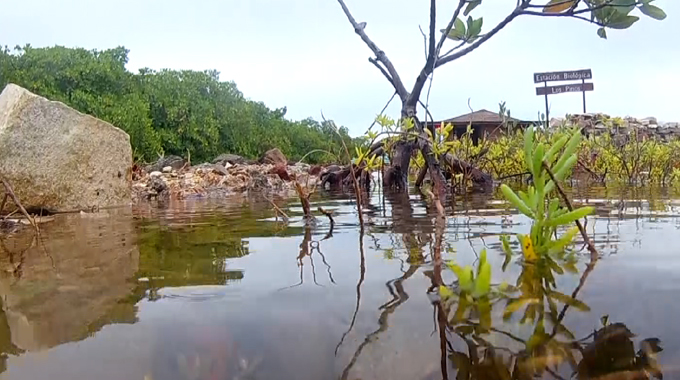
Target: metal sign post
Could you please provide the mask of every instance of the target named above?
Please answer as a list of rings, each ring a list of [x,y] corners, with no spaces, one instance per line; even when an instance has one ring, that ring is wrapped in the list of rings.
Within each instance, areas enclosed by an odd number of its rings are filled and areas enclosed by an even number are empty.
[[[545,99],[546,114],[546,128],[549,127],[548,95],[552,95],[573,92],[582,92],[583,100],[583,113],[586,113],[586,100],[585,91],[594,91],[594,85],[590,82],[585,82],[586,79],[592,79],[592,73],[591,69],[556,72],[534,73],[534,83],[538,83],[543,82],[543,87],[536,87],[536,95],[544,95]],[[578,80],[580,79],[582,83],[569,84],[552,86],[548,86],[548,82],[557,81],[565,81]]]

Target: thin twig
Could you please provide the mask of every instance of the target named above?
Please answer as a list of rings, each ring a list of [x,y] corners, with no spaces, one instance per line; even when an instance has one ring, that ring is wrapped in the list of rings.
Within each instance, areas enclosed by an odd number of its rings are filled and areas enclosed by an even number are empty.
[[[2,204],[0,206],[0,215],[4,209],[6,202],[8,199],[9,196],[6,192],[5,195],[3,199]]]
[[[288,215],[282,210],[270,199],[266,197],[263,198],[267,199],[277,212],[282,215],[285,219],[289,220],[290,219]]]
[[[425,58],[426,60],[428,55],[427,44],[427,37],[423,30],[422,29],[420,25],[419,24],[419,29],[423,37],[424,43],[424,50]]]
[[[379,114],[380,115],[382,115],[390,104],[391,104],[392,101],[397,94],[397,92],[395,91],[390,98],[383,108]],[[367,132],[371,131],[371,130],[376,123],[377,122],[377,118],[376,117],[369,127],[367,131]]]
[[[13,190],[11,186],[5,178],[1,178],[1,180],[5,189],[6,194],[7,194],[11,197],[15,204],[20,210],[22,214],[26,217],[36,231],[40,230],[37,224],[36,224],[34,219],[30,217],[26,210],[17,197]]]
[[[552,172],[547,162],[543,161],[543,166],[546,171],[551,179],[566,205],[569,211],[573,211],[573,207],[569,199],[559,183]],[[597,250],[592,242],[589,238],[585,230],[580,221],[576,218],[575,222],[581,234],[588,246],[591,256],[597,256],[598,254]]]
[[[341,136],[334,123],[329,123],[324,116],[323,112],[321,112],[322,120],[327,123],[334,127],[336,134],[338,134],[349,161],[350,172],[352,176],[357,204],[358,216],[361,228],[363,229],[364,224],[363,219],[362,205],[361,196],[360,190],[358,182],[352,162],[351,156],[342,136]],[[344,5],[343,0],[339,0],[340,3]],[[357,169],[359,164],[357,163]]]

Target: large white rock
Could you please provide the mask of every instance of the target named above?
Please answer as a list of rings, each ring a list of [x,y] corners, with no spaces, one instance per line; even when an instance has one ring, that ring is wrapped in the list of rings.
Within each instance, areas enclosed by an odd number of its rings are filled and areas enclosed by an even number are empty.
[[[16,193],[26,208],[35,209],[41,208],[53,211],[74,211],[96,207],[103,208],[129,204],[131,197],[132,165],[132,151],[128,134],[108,123],[77,111],[60,102],[51,101],[10,83],[0,94],[0,174],[12,184]]]

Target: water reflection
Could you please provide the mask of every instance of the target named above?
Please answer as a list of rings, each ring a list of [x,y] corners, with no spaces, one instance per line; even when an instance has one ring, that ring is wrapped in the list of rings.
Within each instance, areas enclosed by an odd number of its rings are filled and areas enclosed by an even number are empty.
[[[671,242],[680,224],[678,195],[673,192],[571,188],[575,204],[596,204],[598,214],[589,218],[586,227],[602,256],[592,260],[585,250],[559,260],[528,265],[505,255],[500,235],[527,232],[529,225],[525,217],[512,213],[496,194],[453,198],[442,221],[426,196],[376,192],[363,198],[364,228],[358,226],[354,201],[345,194],[313,195],[313,206],[333,211],[333,224],[321,213],[315,226],[303,224],[297,199],[273,199],[292,219],[286,224],[279,222],[268,200],[236,198],[225,201],[171,203],[162,208],[140,205],[131,210],[88,215],[61,216],[43,228],[41,241],[28,234],[16,234],[2,241],[0,347],[1,379],[106,379],[323,379],[443,379],[606,378],[674,377],[680,354],[680,329],[673,321],[680,309],[677,302],[680,262]],[[438,298],[440,284],[456,285],[456,277],[446,264],[451,261],[477,267],[484,249],[492,269],[494,292],[480,302],[459,293],[454,301]]]

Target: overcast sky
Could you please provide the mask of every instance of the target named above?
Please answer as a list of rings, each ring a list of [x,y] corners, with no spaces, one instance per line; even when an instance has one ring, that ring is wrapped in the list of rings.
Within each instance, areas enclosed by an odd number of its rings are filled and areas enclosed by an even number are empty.
[[[222,80],[233,80],[247,97],[264,102],[272,108],[287,106],[289,118],[300,119],[310,116],[319,120],[321,109],[325,115],[350,128],[352,135],[361,134],[394,92],[386,79],[366,60],[372,53],[353,31],[336,0],[199,0],[192,2],[172,0],[128,0],[106,1],[78,0],[4,0],[0,9],[0,44],[12,46],[29,43],[35,47],[58,45],[103,49],[122,45],[131,50],[128,68],[134,72],[141,67],[183,69],[218,69]],[[638,117],[655,116],[664,121],[680,121],[680,0],[656,0],[656,4],[666,11],[668,18],[659,22],[644,16],[629,30],[609,30],[609,40],[597,38],[596,26],[576,20],[521,16],[476,51],[436,70],[430,97],[430,108],[437,120],[468,113],[468,98],[473,109],[497,111],[499,102],[505,101],[513,116],[533,120],[544,108],[544,99],[535,95],[532,72],[592,68],[596,91],[587,93],[587,111]],[[409,89],[424,63],[423,40],[417,26],[427,29],[429,2],[425,0],[345,0],[357,20],[367,22],[366,33],[388,54]],[[508,13],[515,4],[513,0],[485,0],[472,14],[485,17],[483,32],[487,31]],[[551,117],[581,111],[581,93],[550,96]],[[438,29],[444,27],[456,1],[439,1]],[[395,101],[389,110],[398,115],[398,106]]]

